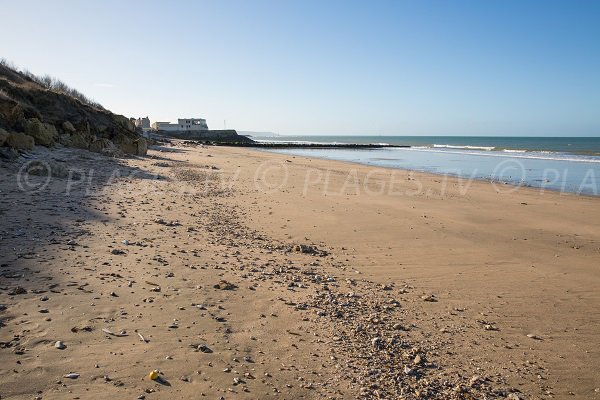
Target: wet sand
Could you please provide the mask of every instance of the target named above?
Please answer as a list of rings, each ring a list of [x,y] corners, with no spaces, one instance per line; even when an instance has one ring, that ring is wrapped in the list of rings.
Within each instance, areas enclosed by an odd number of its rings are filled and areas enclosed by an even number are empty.
[[[279,155],[250,149],[177,145],[152,149],[148,158],[113,160],[82,151],[61,149],[50,155],[80,176],[76,182],[64,177],[47,180],[39,176],[18,180],[18,166],[2,166],[0,212],[2,218],[0,264],[0,395],[4,398],[26,399],[101,398],[379,398],[600,398],[600,303],[598,262],[600,258],[600,201],[596,198],[537,191],[352,164]],[[148,379],[148,373],[156,369],[162,374],[159,382]],[[80,375],[75,379],[64,377],[71,372]]]

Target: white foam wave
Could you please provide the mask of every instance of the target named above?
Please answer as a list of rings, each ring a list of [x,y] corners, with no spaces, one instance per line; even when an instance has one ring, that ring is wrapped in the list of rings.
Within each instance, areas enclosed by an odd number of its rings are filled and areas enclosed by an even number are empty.
[[[459,149],[478,150],[491,151],[495,149],[495,147],[493,146],[477,146],[463,145],[465,146],[460,145],[438,144],[433,144],[434,149],[435,148]]]
[[[310,145],[330,145],[341,144],[337,142],[327,142],[309,141],[305,141],[283,140],[278,140],[258,139],[254,139],[256,142],[268,144],[287,144]]]
[[[528,159],[560,161],[587,163],[600,163],[600,157],[594,156],[579,156],[571,154],[565,154],[553,152],[541,151],[521,153],[508,152],[476,151],[459,151],[437,150],[433,148],[422,148],[412,147],[410,148],[393,148],[394,150],[401,151],[410,151],[431,152],[449,154],[495,157],[505,158]]]

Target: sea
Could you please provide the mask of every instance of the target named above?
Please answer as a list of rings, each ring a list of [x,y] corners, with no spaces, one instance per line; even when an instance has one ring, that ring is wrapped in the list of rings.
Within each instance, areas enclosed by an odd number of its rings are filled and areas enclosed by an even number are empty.
[[[255,141],[277,143],[322,144],[371,144],[409,146],[371,149],[325,148],[292,148],[267,150],[279,153],[351,162],[380,167],[394,168],[489,181],[514,187],[530,187],[561,192],[600,196],[600,137],[486,137],[464,136],[334,136],[330,135],[312,136],[291,136],[253,137]]]

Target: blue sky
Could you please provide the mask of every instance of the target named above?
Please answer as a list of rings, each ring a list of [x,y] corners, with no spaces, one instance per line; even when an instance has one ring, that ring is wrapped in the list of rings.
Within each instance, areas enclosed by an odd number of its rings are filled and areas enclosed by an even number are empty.
[[[500,135],[556,135],[569,136],[600,135],[600,2],[579,0],[561,1],[333,1],[121,1],[0,1],[3,29],[0,56],[37,74],[52,74],[98,101],[111,110],[129,116],[149,116],[153,121],[195,116],[206,118],[210,128],[221,129],[226,119],[228,128],[295,134]]]

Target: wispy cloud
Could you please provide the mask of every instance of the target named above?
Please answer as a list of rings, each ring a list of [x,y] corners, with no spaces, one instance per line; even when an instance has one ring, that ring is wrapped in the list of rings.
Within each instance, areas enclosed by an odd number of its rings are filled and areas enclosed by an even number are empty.
[[[114,86],[113,84],[107,83],[95,83],[94,86],[98,87],[109,88],[113,88]]]

